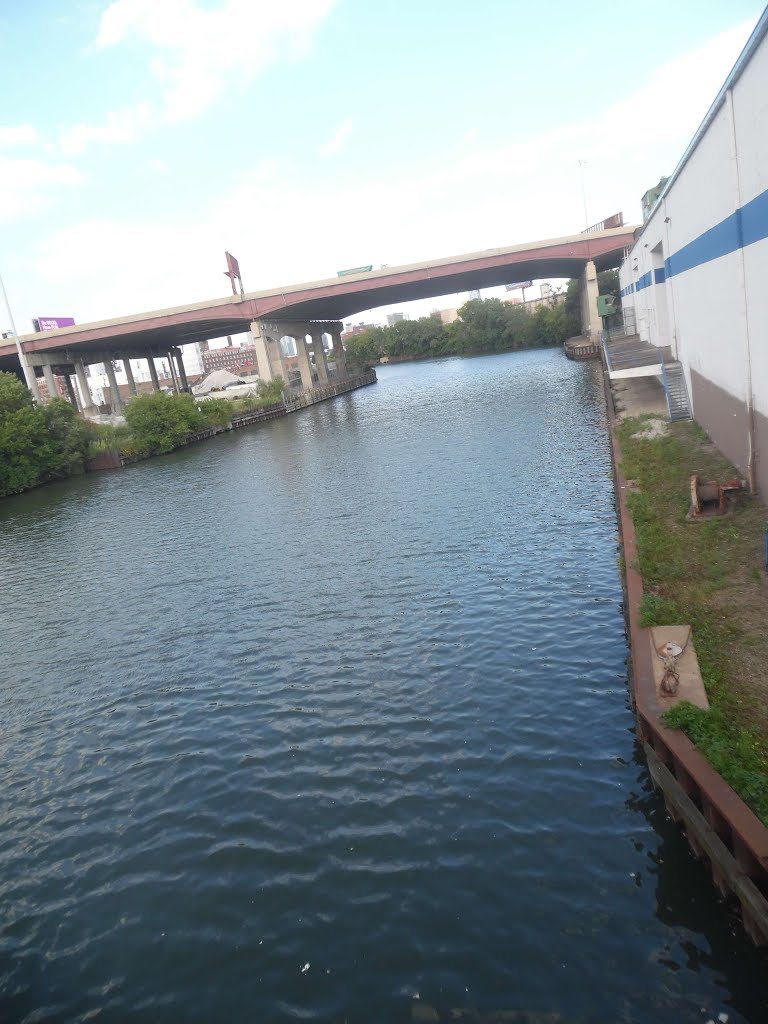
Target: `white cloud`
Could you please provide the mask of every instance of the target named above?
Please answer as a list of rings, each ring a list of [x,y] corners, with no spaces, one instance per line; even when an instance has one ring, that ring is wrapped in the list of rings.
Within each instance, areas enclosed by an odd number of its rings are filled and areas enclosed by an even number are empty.
[[[396,264],[575,232],[584,228],[578,160],[587,159],[585,173],[591,221],[622,210],[629,221],[638,218],[641,195],[674,167],[722,83],[752,25],[741,25],[655,72],[632,93],[579,122],[495,149],[478,150],[476,138],[463,141],[464,155],[450,163],[441,151],[433,171],[415,178],[406,160],[398,179],[389,167],[385,180],[367,179],[355,189],[297,179],[301,169],[264,162],[185,223],[88,222],[49,237],[40,251],[35,288],[52,308],[65,300],[78,320],[93,319],[225,295],[224,249],[238,256],[247,291],[334,275],[343,266]],[[322,239],[322,244],[301,244],[301,239]],[[92,252],[101,254],[95,267]]]
[[[135,142],[148,130],[164,123],[191,121],[219,101],[226,93],[240,90],[268,66],[280,59],[299,59],[308,49],[313,33],[337,0],[226,0],[214,11],[192,0],[113,0],[101,16],[94,48],[104,50],[137,42],[143,46],[149,72],[159,85],[159,101],[141,103],[110,112],[102,123],[80,123],[60,131],[60,147],[65,156],[81,154],[89,144],[125,144]]]
[[[38,159],[13,159],[0,157],[0,224],[19,219],[43,208],[51,202],[53,192],[62,187],[70,187],[82,183],[85,179],[81,172],[69,164],[63,163],[47,163]]]
[[[188,121],[206,110],[230,89],[239,88],[279,58],[298,58],[308,49],[312,33],[334,5],[334,0],[227,0],[213,11],[191,0],[114,0],[101,16],[96,46],[105,49],[137,39],[150,47],[154,55],[149,66],[162,87],[162,100],[158,116],[166,122]]]
[[[153,122],[153,112],[150,104],[144,103],[131,108],[109,113],[103,125],[76,124],[63,131],[60,136],[60,149],[65,156],[75,156],[83,152],[88,145],[95,142],[105,144],[127,144],[137,141],[144,129]]]
[[[321,146],[319,150],[320,155],[327,156],[338,152],[342,147],[353,129],[353,124],[352,120],[348,118],[338,126],[332,139]]]
[[[39,138],[37,130],[30,124],[5,126],[0,125],[0,146],[30,145],[36,143]]]

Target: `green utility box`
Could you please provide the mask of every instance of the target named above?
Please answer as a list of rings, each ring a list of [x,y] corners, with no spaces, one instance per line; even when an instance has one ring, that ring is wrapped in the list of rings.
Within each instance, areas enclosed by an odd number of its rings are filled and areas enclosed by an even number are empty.
[[[615,304],[615,297],[612,295],[599,295],[597,299],[597,312],[600,317],[606,317],[616,312],[618,307]]]

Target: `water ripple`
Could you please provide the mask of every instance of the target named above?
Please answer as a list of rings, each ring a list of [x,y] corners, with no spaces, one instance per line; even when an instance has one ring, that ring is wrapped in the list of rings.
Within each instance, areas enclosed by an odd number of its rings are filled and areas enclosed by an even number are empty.
[[[551,351],[383,368],[378,385],[275,422],[116,473],[94,475],[4,501],[0,506],[1,652],[0,1006],[1,1021],[411,1021],[415,994],[449,1020],[451,1008],[557,1013],[562,1021],[701,1021],[727,1011],[730,1022],[768,1020],[765,974],[652,793],[635,753],[626,687],[626,661],[610,464],[599,371]]]

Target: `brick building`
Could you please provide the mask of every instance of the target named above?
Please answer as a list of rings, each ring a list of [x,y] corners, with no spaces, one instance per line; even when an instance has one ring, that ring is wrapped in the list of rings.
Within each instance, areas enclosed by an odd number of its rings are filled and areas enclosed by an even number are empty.
[[[255,347],[249,346],[232,346],[218,349],[211,349],[202,353],[203,366],[206,374],[218,369],[226,369],[233,373],[244,371],[249,375],[258,372],[256,353]]]

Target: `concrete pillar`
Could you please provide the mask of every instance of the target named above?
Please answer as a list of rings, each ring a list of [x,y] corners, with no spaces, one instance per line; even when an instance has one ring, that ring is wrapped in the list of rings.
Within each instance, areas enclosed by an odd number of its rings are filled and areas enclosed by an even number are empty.
[[[135,397],[138,393],[135,381],[130,363],[130,359],[124,355],[123,362],[130,394]]]
[[[112,413],[122,415],[124,411],[124,407],[117,383],[114,367],[111,358],[106,358],[104,364],[110,387],[110,404]]]
[[[319,386],[323,386],[329,382],[328,372],[326,358],[322,338],[322,332],[315,329],[312,333],[312,339],[313,343],[312,347],[315,358],[315,364],[318,375],[318,382]]]
[[[76,410],[80,411],[76,392],[73,383],[71,374],[65,374],[65,381],[70,403]]]
[[[285,325],[276,325],[254,319],[251,323],[251,333],[253,344],[256,349],[259,377],[266,382],[270,382],[279,376],[287,385],[287,376],[282,349],[279,338],[284,333]]]
[[[186,392],[189,391],[189,387],[184,364],[183,359],[182,351],[180,347],[176,347],[175,352],[182,390]]]
[[[85,413],[95,408],[88,384],[84,363],[82,359],[77,359],[75,362],[75,368],[79,393],[80,396],[81,410]]]
[[[596,339],[600,337],[602,330],[602,323],[597,311],[598,288],[596,268],[593,262],[588,261],[580,280],[580,295],[582,330],[584,336]]]
[[[273,380],[279,377],[287,384],[287,373],[284,362],[282,346],[279,337],[272,336],[267,334],[266,340],[268,357],[270,362],[271,370],[271,379]]]
[[[314,386],[313,373],[308,352],[305,335],[298,335],[295,337],[298,357],[298,364],[301,375],[301,380],[303,389],[310,389]]]
[[[43,372],[47,387],[48,393],[48,399],[49,403],[53,398],[59,397],[58,389],[56,385],[55,378],[51,364],[47,363],[43,365]]]
[[[257,369],[261,380],[269,383],[272,379],[272,374],[266,344],[266,337],[260,321],[256,320],[251,322],[250,331],[253,345],[256,349]]]
[[[339,377],[346,377],[348,373],[346,362],[346,356],[341,337],[342,330],[341,325],[337,325],[331,330],[337,375]]]
[[[167,355],[168,363],[172,381],[173,389],[175,393],[180,393],[180,387],[174,363],[173,349],[170,349]]]
[[[157,371],[153,356],[150,352],[147,357],[148,368],[155,393],[161,389],[160,388]]]

